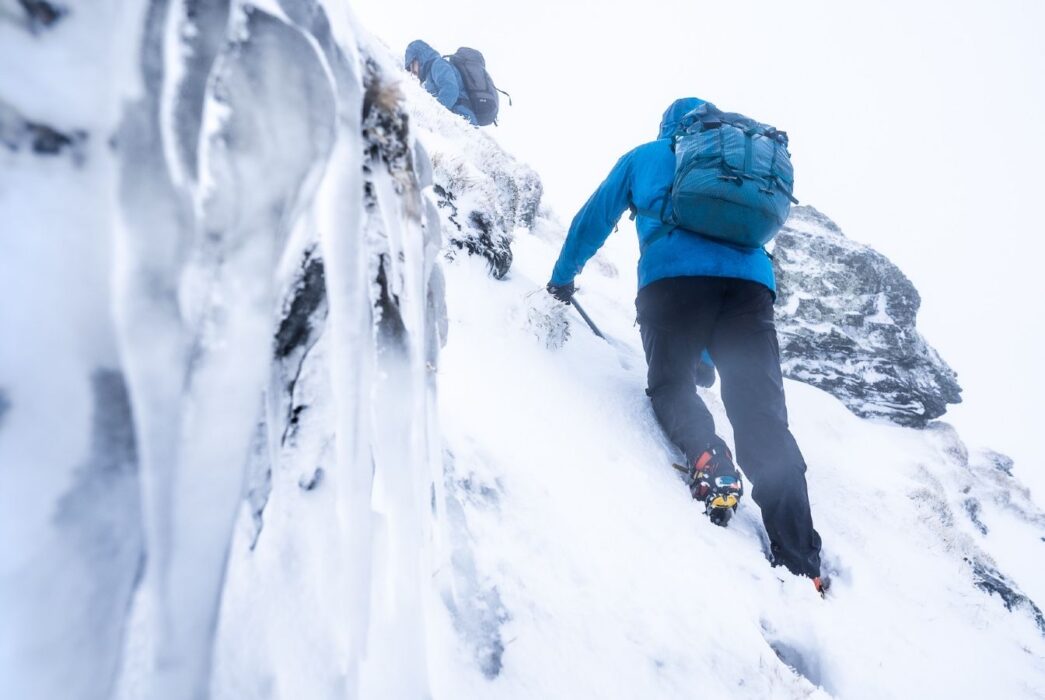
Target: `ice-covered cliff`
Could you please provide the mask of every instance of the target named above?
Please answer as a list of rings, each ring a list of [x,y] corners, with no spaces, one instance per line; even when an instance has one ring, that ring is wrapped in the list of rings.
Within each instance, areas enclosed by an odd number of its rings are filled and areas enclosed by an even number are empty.
[[[757,508],[747,500],[729,529],[711,527],[669,465],[678,457],[659,432],[644,393],[644,366],[632,309],[635,247],[626,223],[585,271],[580,297],[612,341],[605,344],[541,291],[565,231],[541,200],[538,175],[498,145],[495,132],[473,129],[435,103],[340,3],[299,0],[255,2],[144,1],[83,6],[0,4],[0,61],[37,67],[35,72],[0,70],[0,367],[0,695],[7,697],[501,698],[1035,696],[1045,687],[1045,581],[1039,567],[1045,516],[997,453],[970,451],[938,416],[958,395],[952,373],[914,329],[918,293],[888,260],[841,235],[822,214],[799,208],[776,243],[781,343],[788,374],[792,425],[807,457],[813,511],[836,587],[827,604],[807,584],[768,566]],[[727,439],[728,427],[715,390],[704,392]]]
[[[158,1],[64,8],[52,23],[38,21],[38,2],[7,8],[0,28],[3,59],[34,69],[0,78],[2,151],[3,283],[5,341],[0,371],[5,416],[0,432],[3,558],[0,595],[4,610],[0,647],[4,696],[37,697],[200,697],[210,689],[221,602],[236,573],[229,565],[239,513],[251,513],[251,545],[256,548],[283,474],[337,496],[322,529],[325,556],[335,555],[320,584],[327,591],[311,633],[329,632],[322,647],[332,661],[319,672],[298,668],[321,693],[375,686],[405,697],[428,693],[424,628],[434,551],[429,502],[440,471],[433,374],[446,326],[438,253],[442,243],[429,159],[407,126],[395,65],[364,50],[365,36],[342,4],[292,0],[267,4]],[[305,430],[318,413],[319,437]],[[311,439],[302,453],[290,448]]]

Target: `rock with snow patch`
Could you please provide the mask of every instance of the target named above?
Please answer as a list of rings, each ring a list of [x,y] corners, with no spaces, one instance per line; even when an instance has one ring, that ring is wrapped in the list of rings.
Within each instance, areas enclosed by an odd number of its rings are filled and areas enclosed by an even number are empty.
[[[13,106],[0,99],[0,144],[15,152],[27,148],[37,155],[54,156],[70,153],[75,164],[81,164],[84,158],[85,144],[88,136],[86,130],[74,129],[65,132],[47,124],[27,118],[18,112]]]
[[[794,207],[790,218],[775,240],[773,255],[778,284],[777,325],[784,376],[819,387],[840,399],[852,412],[863,417],[881,417],[905,426],[922,427],[946,412],[947,405],[960,402],[960,389],[954,372],[917,331],[915,323],[921,300],[916,288],[892,262],[872,248],[846,238],[834,222],[810,206]]]
[[[435,192],[447,239],[447,256],[452,258],[461,252],[486,258],[492,277],[500,279],[506,275],[512,264],[511,242],[516,229],[532,229],[538,218],[543,186],[536,172],[507,152],[490,136],[444,108],[411,77],[404,73],[402,79],[413,126],[431,158],[434,171]]]

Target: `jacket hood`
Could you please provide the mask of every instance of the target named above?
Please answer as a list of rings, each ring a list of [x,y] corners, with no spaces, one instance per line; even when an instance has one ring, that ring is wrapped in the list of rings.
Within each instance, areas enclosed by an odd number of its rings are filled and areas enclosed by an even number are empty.
[[[658,139],[668,138],[672,135],[682,118],[687,114],[707,102],[697,97],[688,97],[675,100],[667,109],[664,113],[661,121]]]
[[[414,40],[406,47],[404,62],[404,66],[408,69],[410,64],[416,59],[419,61],[422,67],[434,59],[439,57],[438,52],[425,42],[421,40]]]

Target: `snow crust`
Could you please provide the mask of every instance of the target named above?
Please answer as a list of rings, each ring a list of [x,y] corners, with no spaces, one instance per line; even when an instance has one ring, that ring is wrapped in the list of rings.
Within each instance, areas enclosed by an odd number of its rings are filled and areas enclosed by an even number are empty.
[[[1040,551],[1044,517],[1017,482],[980,455],[967,455],[957,435],[944,424],[923,431],[860,419],[829,394],[798,382],[786,381],[792,427],[806,457],[813,512],[835,588],[825,603],[808,584],[768,565],[758,509],[747,499],[728,530],[711,526],[670,465],[680,458],[661,436],[646,398],[639,336],[617,304],[631,290],[620,284],[609,297],[601,292],[605,279],[579,293],[583,305],[619,347],[597,340],[574,314],[568,343],[555,352],[534,339],[522,321],[529,292],[547,275],[558,247],[521,234],[515,242],[516,261],[509,281],[493,286],[473,259],[448,266],[450,334],[441,372],[441,415],[451,463],[448,486],[464,503],[469,541],[505,611],[498,637],[506,640],[502,675],[492,684],[473,674],[450,685],[450,697],[975,697],[982,693],[1034,698],[1045,688],[1045,640],[1040,611],[1025,601],[1008,610],[1002,596],[988,594],[982,569],[1006,571],[1008,584],[1040,600],[1045,580],[1031,553]],[[716,390],[703,392],[724,435],[730,434]],[[975,502],[981,517],[971,518],[968,502]]]

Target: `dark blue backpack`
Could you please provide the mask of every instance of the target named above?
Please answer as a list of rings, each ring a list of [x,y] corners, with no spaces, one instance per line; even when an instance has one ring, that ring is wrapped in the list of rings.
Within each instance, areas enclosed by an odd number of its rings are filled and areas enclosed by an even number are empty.
[[[640,210],[633,212],[661,219],[665,226],[646,241],[647,245],[678,227],[731,244],[749,248],[760,248],[773,238],[787,219],[791,203],[798,203],[792,194],[794,179],[786,132],[739,114],[723,112],[710,103],[705,103],[682,118],[673,138],[676,166],[672,188],[658,211]]]
[[[483,126],[496,123],[499,109],[499,93],[508,94],[496,87],[486,68],[485,59],[480,51],[466,47],[460,47],[455,54],[446,57],[458,72],[461,77],[468,103],[476,116],[478,125]]]

